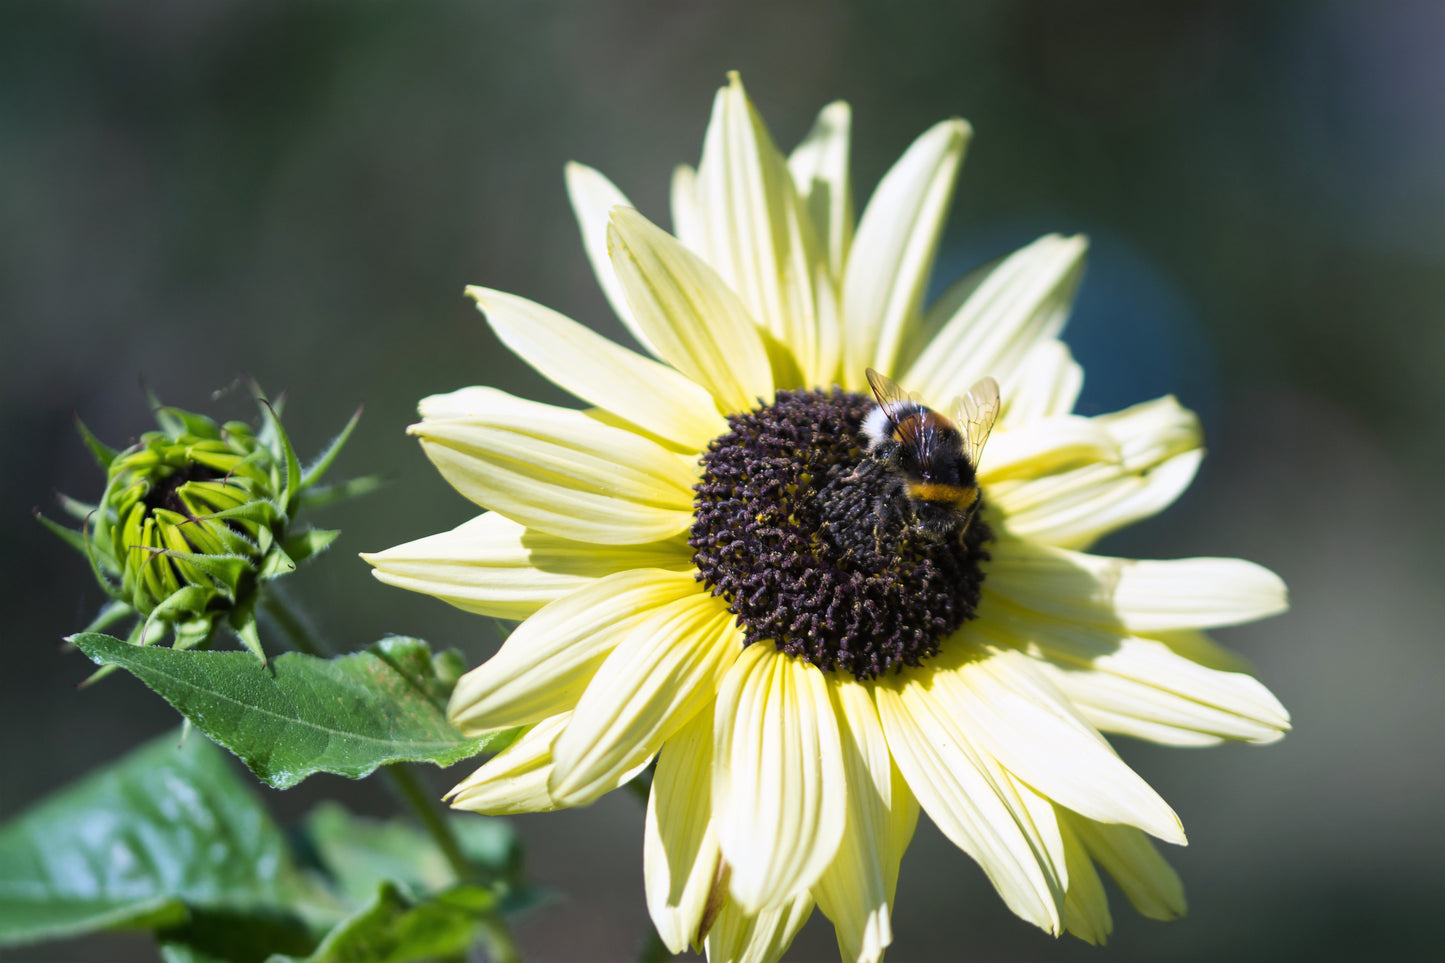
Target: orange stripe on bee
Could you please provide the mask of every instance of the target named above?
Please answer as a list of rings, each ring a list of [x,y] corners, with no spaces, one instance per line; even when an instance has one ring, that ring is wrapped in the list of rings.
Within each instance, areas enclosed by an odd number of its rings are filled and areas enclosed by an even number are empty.
[[[962,487],[939,483],[919,482],[910,482],[907,487],[908,496],[917,501],[940,502],[951,502],[962,508],[968,508],[978,499],[978,488],[972,486]]]
[[[904,418],[896,424],[892,433],[893,440],[906,444],[912,439],[927,431],[956,430],[952,421],[930,409],[924,409]]]

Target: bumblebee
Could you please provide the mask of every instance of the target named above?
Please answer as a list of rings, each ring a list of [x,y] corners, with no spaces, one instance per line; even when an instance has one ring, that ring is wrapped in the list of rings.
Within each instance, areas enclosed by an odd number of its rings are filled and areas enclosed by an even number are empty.
[[[1000,409],[998,384],[991,376],[978,381],[957,404],[953,421],[919,402],[887,377],[870,368],[865,373],[878,404],[861,425],[868,456],[887,468],[891,481],[886,491],[878,497],[874,512],[880,521],[901,514],[913,530],[931,542],[963,537],[979,508],[980,494],[976,473],[980,454]]]

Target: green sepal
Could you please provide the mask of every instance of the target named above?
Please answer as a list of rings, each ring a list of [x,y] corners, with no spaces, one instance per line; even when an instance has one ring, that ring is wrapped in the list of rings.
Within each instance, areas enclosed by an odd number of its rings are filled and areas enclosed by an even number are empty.
[[[286,653],[263,665],[246,653],[138,647],[102,634],[80,634],[70,640],[95,662],[122,666],[159,694],[209,737],[237,755],[259,778],[276,788],[288,788],[319,771],[360,779],[386,763],[423,760],[443,767],[481,753],[513,737],[511,730],[469,739],[452,727],[446,715],[454,661],[442,660],[442,672],[423,641],[401,637],[387,638],[363,651],[328,660],[298,653]]]
[[[213,620],[206,618],[199,618],[190,620],[173,623],[174,638],[173,647],[180,650],[190,649],[205,646],[215,632],[215,626]]]
[[[221,427],[223,435],[233,438],[238,438],[243,440],[254,439],[255,433],[254,427],[247,422],[236,420],[231,420],[223,423]]]
[[[250,654],[264,666],[267,660],[259,635],[259,629],[256,616],[254,598],[232,610],[229,617],[229,624]]]
[[[296,453],[280,420],[278,408],[274,407],[271,402],[261,399],[267,422],[280,446],[283,465],[284,481],[276,500],[278,508],[289,517],[294,513],[296,499],[300,492],[301,467]]]
[[[192,435],[198,438],[210,441],[221,441],[221,434],[219,428],[213,420],[205,416],[171,406],[160,405],[154,410],[158,421],[170,437],[177,438],[183,435]]]
[[[82,502],[64,494],[56,494],[57,501],[65,513],[78,521],[85,521],[98,510],[98,506]]]
[[[218,594],[214,588],[196,585],[184,585],[162,601],[147,615],[146,626],[176,621],[190,613],[203,613],[211,600]]]
[[[229,588],[236,586],[244,574],[254,571],[254,566],[250,559],[236,555],[210,555],[206,554],[165,550],[161,554],[191,565]]]
[[[264,580],[276,578],[293,572],[297,566],[297,562],[291,558],[282,546],[273,544],[265,556],[257,573],[258,578]]]
[[[164,405],[148,384],[143,381],[142,388],[153,416],[157,423],[166,434],[173,437],[179,435],[183,429],[183,424],[173,410]]]
[[[104,605],[96,616],[82,631],[87,632],[100,632],[129,616],[134,614],[134,609],[126,602],[119,600],[111,600]]]
[[[84,423],[77,414],[74,419],[76,428],[84,443],[91,452],[102,471],[108,469],[111,463],[119,453],[118,449],[112,448],[99,439]]]
[[[245,521],[264,526],[274,525],[278,520],[276,508],[267,501],[251,501],[232,507],[197,516],[197,521],[214,520],[226,520]]]
[[[297,501],[297,511],[309,511],[372,493],[383,487],[387,483],[379,476],[364,476],[333,485],[319,486],[305,490]]]
[[[300,480],[299,485],[300,490],[308,489],[317,483],[329,468],[342,448],[348,441],[362,414],[363,406],[359,406],[345,426],[305,471]]]
[[[312,528],[295,535],[288,539],[281,547],[297,566],[326,550],[340,534],[340,530]]]
[[[114,665],[108,665],[97,669],[76,685],[78,689],[85,689],[97,683],[107,677],[119,671],[119,667]]]
[[[33,517],[49,531],[58,537],[70,547],[83,555],[88,555],[87,540],[82,531],[70,529],[47,517],[36,508],[32,513]]]

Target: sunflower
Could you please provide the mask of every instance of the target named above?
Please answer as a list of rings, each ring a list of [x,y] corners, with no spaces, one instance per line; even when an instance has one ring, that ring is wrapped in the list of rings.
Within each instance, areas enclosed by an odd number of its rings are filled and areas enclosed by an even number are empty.
[[[449,483],[487,511],[459,528],[367,556],[379,580],[519,624],[495,656],[459,681],[449,716],[467,734],[524,726],[521,736],[449,793],[453,806],[493,814],[585,806],[655,764],[644,830],[645,887],[649,912],[667,948],[705,947],[711,960],[777,960],[816,905],[833,923],[844,960],[877,961],[892,940],[890,915],[901,861],[922,811],[980,866],[1013,912],[1044,929],[1102,943],[1112,926],[1100,868],[1144,916],[1169,920],[1185,910],[1181,883],[1151,841],[1186,842],[1177,815],[1109,746],[1104,731],[1175,745],[1276,741],[1289,726],[1283,706],[1201,630],[1263,618],[1287,607],[1282,581],[1252,562],[1214,558],[1141,562],[1087,553],[1095,539],[1168,506],[1190,482],[1202,455],[1199,422],[1170,396],[1093,419],[1071,414],[1083,375],[1058,337],[1083,267],[1084,239],[1050,235],[963,278],[925,309],[924,293],[971,128],[957,118],[928,129],[887,173],[855,226],[849,170],[850,108],[834,102],[791,156],[781,155],[735,74],[716,96],[699,167],[676,170],[671,197],[674,236],[649,223],[601,173],[572,163],[566,179],[586,250],[611,305],[646,354],[623,347],[536,303],[491,289],[468,289],[500,340],[541,374],[593,407],[568,410],[478,386],[424,399],[412,433]],[[913,525],[893,467],[870,454],[859,429],[875,406],[864,372],[889,374],[939,412],[985,375],[999,383],[1002,409],[976,467],[981,507],[972,523],[944,538]]]

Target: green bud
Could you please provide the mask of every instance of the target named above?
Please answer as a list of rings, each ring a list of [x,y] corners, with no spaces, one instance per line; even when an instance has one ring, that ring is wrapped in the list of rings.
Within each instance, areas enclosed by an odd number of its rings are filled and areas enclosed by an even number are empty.
[[[325,451],[304,471],[279,418],[279,409],[253,388],[260,411],[260,430],[242,422],[219,423],[199,414],[154,404],[159,430],[147,432],[133,445],[119,452],[106,446],[81,424],[80,433],[106,472],[107,484],[98,506],[61,498],[62,507],[83,522],[79,531],[68,530],[45,518],[40,520],[86,554],[101,585],[113,600],[86,630],[99,630],[132,616],[131,643],[152,644],[170,634],[177,649],[210,644],[219,625],[229,626],[252,653],[264,660],[254,609],[266,583],[293,571],[297,565],[327,548],[338,532],[299,525],[297,515],[303,508],[372,490],[376,480],[367,478],[332,487],[318,484],[358,421],[359,410]]]

